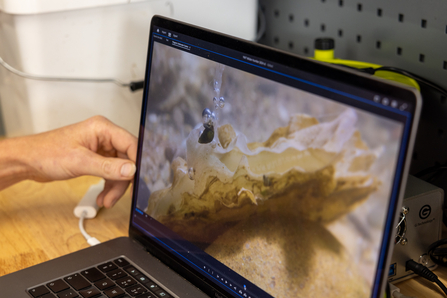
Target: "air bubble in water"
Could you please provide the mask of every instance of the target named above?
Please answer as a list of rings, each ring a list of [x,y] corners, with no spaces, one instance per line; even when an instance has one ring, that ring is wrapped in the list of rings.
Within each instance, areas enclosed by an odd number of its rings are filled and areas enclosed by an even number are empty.
[[[214,113],[213,113],[207,108],[205,108],[202,113],[202,119],[204,127],[210,127],[214,124],[213,123],[215,117]]]
[[[225,106],[225,101],[224,97],[220,97],[219,100],[218,104],[221,109]]]
[[[215,109],[218,109],[219,107],[219,100],[216,96],[215,98],[214,96],[213,101]]]
[[[218,108],[222,109],[225,105],[225,101],[224,97],[219,97],[221,98],[214,97],[213,100],[215,109],[220,109]]]
[[[216,79],[214,82],[214,91],[217,93],[219,93],[220,89],[219,88],[219,83]]]
[[[191,166],[188,170],[188,175],[190,179],[190,180],[194,180],[195,173],[195,169],[192,167]]]

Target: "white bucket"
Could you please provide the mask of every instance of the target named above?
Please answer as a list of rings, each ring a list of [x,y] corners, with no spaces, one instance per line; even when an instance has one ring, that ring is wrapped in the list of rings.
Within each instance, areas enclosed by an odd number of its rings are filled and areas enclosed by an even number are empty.
[[[143,80],[144,77],[150,19],[155,13],[189,22],[243,38],[254,40],[256,32],[257,0],[169,0],[12,0],[0,0],[0,57],[11,66],[23,72],[35,75],[57,77],[112,78],[125,82]],[[91,83],[43,81],[22,78],[0,66],[0,102],[7,137],[42,132],[83,120],[94,115],[103,115],[136,135],[138,131],[142,94],[142,90],[132,93],[128,88],[109,83]]]

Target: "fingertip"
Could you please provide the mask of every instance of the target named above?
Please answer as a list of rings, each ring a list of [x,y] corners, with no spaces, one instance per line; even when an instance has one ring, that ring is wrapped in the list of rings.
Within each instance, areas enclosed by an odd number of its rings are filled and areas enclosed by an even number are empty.
[[[106,209],[110,209],[110,208],[114,207],[118,200],[119,200],[120,196],[119,196],[115,194],[111,194],[107,196],[107,197],[104,201],[104,206]]]
[[[88,169],[84,170],[85,174],[90,175],[98,176],[111,181],[116,181],[131,180],[136,172],[136,168],[135,164],[131,161],[127,159],[109,157],[105,157],[98,155],[92,157],[92,162],[86,166]]]
[[[112,208],[117,202],[124,194],[127,188],[130,183],[129,181],[111,181],[110,184],[110,188],[105,195],[103,200],[103,204],[105,208]]]
[[[105,191],[104,189],[97,197],[96,202],[97,206],[101,208],[102,207],[104,207],[104,203],[103,205],[104,201]]]
[[[120,171],[122,177],[127,178],[132,178],[136,171],[136,167],[135,164],[129,162],[122,165]]]

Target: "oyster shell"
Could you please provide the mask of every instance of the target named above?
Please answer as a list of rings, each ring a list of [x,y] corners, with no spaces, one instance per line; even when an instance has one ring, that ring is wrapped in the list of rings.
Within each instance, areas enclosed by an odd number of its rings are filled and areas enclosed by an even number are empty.
[[[310,116],[299,114],[292,116],[287,126],[277,128],[265,142],[248,142],[246,136],[228,124],[215,128],[218,138],[207,144],[198,143],[201,127],[193,128],[186,141],[186,160],[180,157],[175,158],[171,165],[173,176],[172,184],[166,188],[152,193],[149,199],[147,213],[186,239],[204,248],[211,243],[220,235],[239,222],[255,214],[261,214],[270,210],[276,210],[284,216],[298,216],[304,220],[325,224],[334,220],[349,212],[376,190],[380,181],[367,172],[381,150],[370,150],[362,140],[360,133],[355,127],[357,117],[354,110],[348,109],[333,121],[322,123]],[[193,168],[194,180],[187,174]]]

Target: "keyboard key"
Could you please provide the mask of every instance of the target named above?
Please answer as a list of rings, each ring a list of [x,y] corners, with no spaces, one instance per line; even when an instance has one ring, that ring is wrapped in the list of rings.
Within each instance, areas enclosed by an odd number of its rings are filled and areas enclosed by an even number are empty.
[[[108,277],[113,280],[116,280],[121,278],[127,276],[127,275],[123,270],[119,269],[112,271],[108,273],[107,274]]]
[[[91,298],[96,296],[102,293],[97,289],[95,288],[91,288],[89,289],[83,290],[79,292],[80,295],[85,298]]]
[[[107,263],[102,264],[97,267],[103,272],[108,272],[113,270],[118,269],[117,265],[115,265],[115,264],[111,262],[107,262]]]
[[[46,287],[42,285],[42,286],[37,287],[29,290],[29,293],[34,297],[38,297],[50,292]]]
[[[103,290],[109,288],[116,285],[115,284],[115,283],[109,279],[107,277],[106,279],[99,281],[95,282],[94,285],[101,290]]]
[[[105,278],[105,275],[100,272],[97,268],[89,268],[91,269],[84,270],[80,273],[85,277],[89,280],[89,281],[94,282]]]
[[[158,296],[156,297],[165,298],[172,298],[172,296],[165,291],[163,290],[157,290],[159,291],[153,292]]]
[[[65,290],[69,288],[69,285],[61,279],[57,280],[47,283],[47,287],[51,289],[54,293],[57,293],[61,291]]]
[[[126,292],[132,295],[132,296],[136,296],[147,292],[146,288],[145,288],[141,285],[137,285],[139,284],[132,286],[128,288],[126,288]]]
[[[44,295],[39,297],[40,298],[56,298],[56,296],[55,295],[51,293],[48,293]]]
[[[136,277],[134,278],[142,283],[146,283],[150,281],[150,279],[143,275],[139,274],[140,275],[134,276]]]
[[[131,266],[128,267],[127,268],[126,266],[125,271],[129,273],[128,274],[132,276],[136,276],[141,274],[135,267]]]
[[[130,286],[136,284],[136,281],[132,278],[128,276],[120,279],[119,279],[116,281],[117,285],[123,288],[129,287]]]
[[[78,297],[80,296],[76,293],[77,292],[71,289],[66,289],[68,290],[65,290],[57,294],[57,297],[62,298],[73,298]]]
[[[117,287],[115,287],[104,291],[104,293],[107,297],[112,298],[119,297],[124,294],[126,293],[121,289]]]
[[[153,292],[160,289],[158,285],[154,282],[151,280],[147,280],[149,281],[143,284],[147,287],[147,288]]]
[[[114,259],[114,263],[119,266],[122,267],[129,265],[129,262],[123,258],[119,258],[115,260]]]
[[[79,291],[80,290],[89,287],[91,284],[83,277],[79,274],[77,273],[64,278],[64,279],[67,283],[71,285],[74,289]]]

